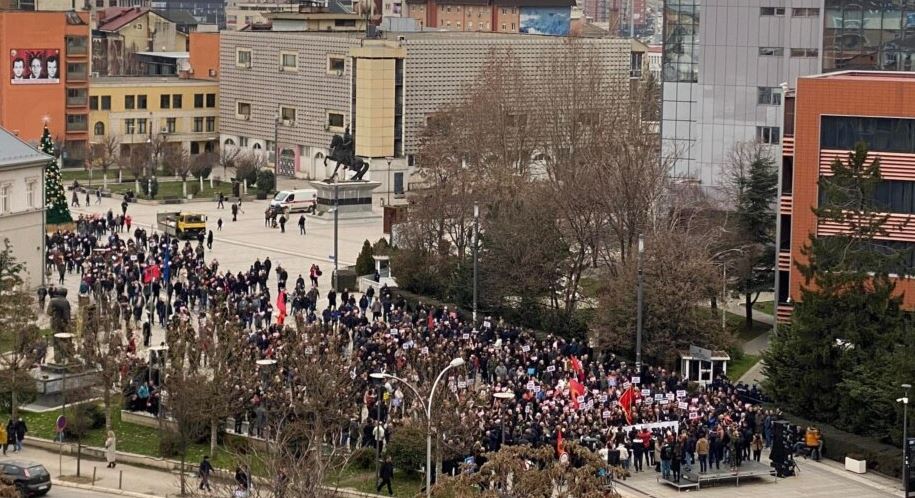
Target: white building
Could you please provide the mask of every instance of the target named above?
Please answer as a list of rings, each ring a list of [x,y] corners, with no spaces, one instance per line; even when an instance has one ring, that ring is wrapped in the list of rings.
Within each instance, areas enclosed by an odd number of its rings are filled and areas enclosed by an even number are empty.
[[[773,158],[781,157],[782,83],[794,88],[797,77],[820,73],[821,35],[822,31],[821,0],[666,0],[664,8],[664,38],[662,63],[663,101],[661,134],[665,153],[675,156],[674,175],[694,181],[712,191],[721,185],[721,174],[731,152],[738,143],[756,141],[771,145]]]
[[[44,211],[43,202],[44,194],[43,169],[51,158],[2,128],[0,128],[0,246],[4,238],[9,240],[16,260],[25,264],[26,273],[22,276],[28,287],[36,287],[42,283],[44,244]]]

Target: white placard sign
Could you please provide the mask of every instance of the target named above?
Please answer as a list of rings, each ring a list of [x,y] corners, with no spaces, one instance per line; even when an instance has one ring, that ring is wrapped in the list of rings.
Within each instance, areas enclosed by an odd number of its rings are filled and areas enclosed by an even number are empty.
[[[686,402],[682,402],[682,401],[678,403],[678,408],[684,410],[688,408],[688,404]]]
[[[632,383],[637,385],[640,384],[640,376],[634,376],[630,379]]]
[[[643,397],[647,397],[651,396],[651,390],[647,388],[645,388],[641,390],[641,394]]]
[[[677,390],[676,393],[676,397],[679,398],[685,398],[687,394],[688,393],[684,390]]]
[[[665,396],[667,400],[672,401],[676,398],[675,397],[674,393],[666,393],[666,396]]]
[[[548,372],[554,372],[556,368],[555,367],[554,365],[551,365],[546,368],[547,373]]]
[[[530,351],[530,346],[526,345],[522,347],[522,351],[525,352],[525,353]]]

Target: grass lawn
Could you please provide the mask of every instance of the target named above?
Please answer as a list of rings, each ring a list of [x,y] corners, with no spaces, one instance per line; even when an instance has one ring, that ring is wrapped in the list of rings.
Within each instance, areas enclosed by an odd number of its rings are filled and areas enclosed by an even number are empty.
[[[376,479],[374,470],[357,469],[350,466],[341,471],[338,475],[332,476],[326,481],[326,485],[344,488],[352,488],[362,492],[376,494]],[[397,469],[392,480],[392,486],[395,497],[410,498],[419,493],[424,484],[423,474],[407,474]],[[381,493],[387,495],[386,487]]]
[[[159,188],[156,199],[175,198],[182,198],[182,181],[159,182]],[[194,195],[195,199],[203,198],[209,200],[215,198],[220,190],[228,196],[230,196],[232,191],[232,185],[224,182],[220,185],[214,184],[214,188],[210,188],[208,179],[203,182],[204,189]],[[120,194],[125,192],[134,190],[134,184],[133,179],[120,184],[109,184],[109,188],[113,194]],[[195,179],[189,179],[187,183],[187,190],[189,194],[194,192],[193,188],[199,187],[199,180]]]
[[[726,322],[728,327],[736,339],[742,344],[754,339],[772,330],[771,325],[766,324],[754,320],[752,329],[747,330],[745,324],[745,317],[728,312],[726,312]],[[720,309],[718,311],[720,320]]]
[[[15,335],[13,334],[2,334],[0,337],[0,353],[4,353],[13,350]],[[41,335],[48,339],[49,343],[51,341],[50,337],[54,334],[50,328],[40,329]]]
[[[112,427],[117,436],[117,449],[121,451],[155,457],[160,457],[159,446],[160,435],[157,429],[151,428],[130,423],[122,422],[119,405],[115,402],[115,409],[112,415]],[[54,439],[56,435],[54,429],[59,411],[39,413],[19,411],[29,428],[30,435],[41,438]],[[210,455],[208,441],[207,444],[193,444],[189,449],[187,459],[190,464],[195,464],[201,460],[204,455]],[[83,445],[103,448],[106,437],[104,428],[92,430],[83,440]],[[210,457],[215,467],[229,468],[232,464],[230,456],[220,447],[215,455]],[[68,443],[76,440],[68,438]],[[178,460],[177,456],[170,459]]]
[[[728,377],[735,381],[743,375],[760,360],[760,357],[756,355],[744,354],[742,358],[729,362],[728,367]]]
[[[754,310],[758,310],[759,311],[770,315],[774,315],[774,301],[757,301],[753,306]]]

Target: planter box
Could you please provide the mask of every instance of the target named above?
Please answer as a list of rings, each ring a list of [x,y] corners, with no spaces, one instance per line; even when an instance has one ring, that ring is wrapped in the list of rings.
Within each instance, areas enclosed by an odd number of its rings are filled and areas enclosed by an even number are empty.
[[[863,474],[867,472],[866,460],[856,460],[847,456],[845,459],[845,469],[854,473]]]

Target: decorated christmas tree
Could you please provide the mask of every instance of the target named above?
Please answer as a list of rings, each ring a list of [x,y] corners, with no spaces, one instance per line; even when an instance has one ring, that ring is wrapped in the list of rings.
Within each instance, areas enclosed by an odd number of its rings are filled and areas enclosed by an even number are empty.
[[[48,225],[68,223],[73,221],[68,207],[60,170],[56,159],[51,159],[46,166],[45,177],[46,219]],[[41,151],[52,156],[54,155],[54,147],[47,124],[45,125],[39,146]]]

